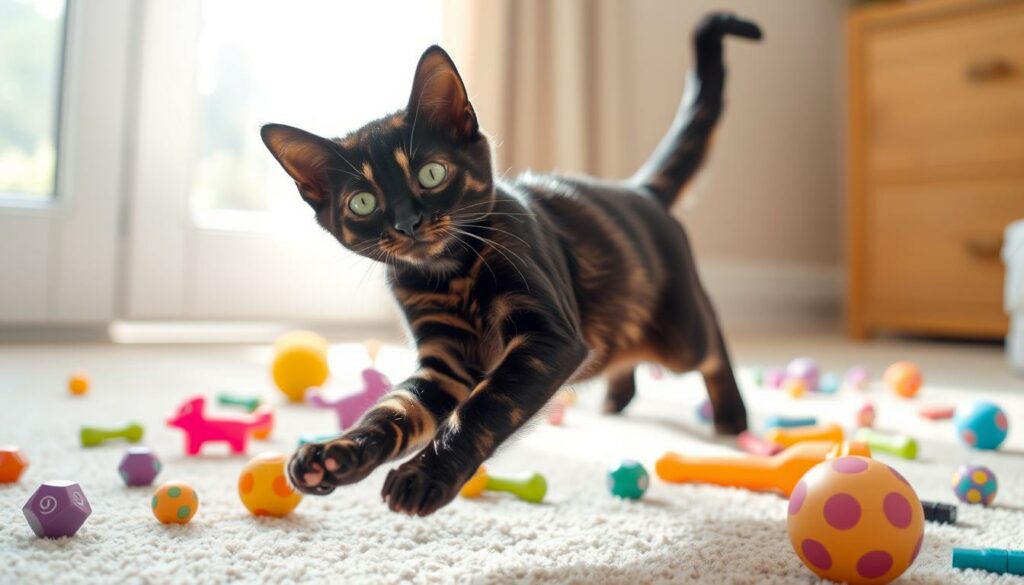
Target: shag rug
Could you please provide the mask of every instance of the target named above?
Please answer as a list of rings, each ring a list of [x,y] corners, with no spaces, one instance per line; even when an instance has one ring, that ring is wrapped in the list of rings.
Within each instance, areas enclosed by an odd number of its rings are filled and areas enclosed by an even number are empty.
[[[473,501],[460,499],[429,518],[410,518],[389,512],[378,496],[387,466],[361,483],[324,498],[307,497],[290,517],[278,520],[249,516],[237,497],[236,484],[246,457],[230,457],[222,446],[194,459],[183,456],[182,435],[161,422],[187,395],[223,391],[260,394],[277,404],[277,425],[271,441],[250,444],[250,455],[269,449],[289,453],[302,432],[334,430],[334,413],[281,404],[265,373],[270,353],[265,347],[195,346],[30,345],[0,347],[0,443],[18,444],[32,463],[18,484],[0,486],[0,583],[562,583],[818,583],[793,552],[786,533],[786,500],[775,495],[698,485],[670,485],[655,479],[642,501],[621,501],[606,493],[604,473],[609,463],[625,457],[641,460],[653,472],[653,461],[667,449],[692,454],[735,453],[728,441],[716,439],[694,414],[704,389],[696,375],[655,380],[642,369],[639,396],[622,417],[598,415],[602,389],[583,386],[562,427],[536,422],[488,464],[494,473],[536,470],[546,475],[550,491],[544,504],[534,505],[497,495]],[[858,360],[877,371],[896,358],[918,359],[929,379],[919,398],[906,403],[878,389],[867,392],[879,411],[878,426],[906,431],[922,440],[921,459],[910,462],[877,456],[901,470],[923,499],[951,502],[950,476],[960,462],[988,465],[999,475],[999,492],[994,507],[960,506],[960,522],[954,526],[928,524],[922,552],[901,583],[1020,583],[1024,579],[950,568],[953,546],[1024,548],[1024,382],[994,372],[1003,366],[996,349],[949,345],[853,345],[831,338],[736,345],[744,390],[755,426],[768,414],[809,414],[847,424],[864,395],[852,392],[794,400],[774,391],[755,388],[750,368],[804,353],[818,357],[826,368],[841,370]],[[146,425],[145,442],[159,453],[165,467],[157,482],[181,478],[199,491],[200,510],[186,526],[159,525],[150,512],[151,488],[124,488],[116,470],[125,444],[82,449],[76,434],[81,423],[113,424],[134,419]],[[916,406],[928,402],[959,402],[983,395],[1001,403],[1010,414],[1012,435],[999,453],[977,453],[956,444],[950,421],[931,423],[916,417]],[[75,537],[51,542],[34,537],[20,510],[38,484],[51,478],[79,481],[94,512]],[[357,387],[357,372],[367,361],[360,346],[333,346],[331,390],[341,393]],[[378,366],[395,381],[411,370],[410,353],[393,347],[383,352]],[[66,375],[75,368],[89,368],[94,381],[89,396],[74,399],[64,391]]]

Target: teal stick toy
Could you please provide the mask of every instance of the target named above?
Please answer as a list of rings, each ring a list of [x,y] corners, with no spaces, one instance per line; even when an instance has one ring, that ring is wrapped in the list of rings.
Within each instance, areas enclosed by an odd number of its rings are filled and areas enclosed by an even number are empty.
[[[221,393],[217,395],[217,403],[224,406],[238,406],[243,408],[248,412],[252,413],[260,406],[261,400],[256,397],[251,397],[239,396],[226,393]]]
[[[335,433],[320,434],[310,433],[306,433],[300,436],[298,443],[298,447],[301,447],[307,444],[327,442],[340,437],[340,433],[335,432]]]
[[[976,549],[954,548],[952,555],[952,568],[967,569],[979,569],[998,574],[1024,575],[1024,550],[1015,550],[988,548],[984,549]]]

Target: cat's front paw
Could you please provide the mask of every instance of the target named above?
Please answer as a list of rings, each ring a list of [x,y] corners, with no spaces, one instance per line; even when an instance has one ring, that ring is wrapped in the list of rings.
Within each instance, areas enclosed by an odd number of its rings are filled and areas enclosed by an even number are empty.
[[[455,474],[449,474],[436,465],[427,466],[417,458],[404,464],[389,472],[382,490],[382,497],[392,511],[405,513],[409,515],[427,516],[449,503],[455,498],[461,485]]]
[[[372,434],[360,434],[342,437],[326,443],[305,445],[294,454],[288,466],[288,473],[292,485],[301,492],[313,495],[328,495],[338,486],[354,483],[366,477],[382,460],[383,446],[380,438]]]

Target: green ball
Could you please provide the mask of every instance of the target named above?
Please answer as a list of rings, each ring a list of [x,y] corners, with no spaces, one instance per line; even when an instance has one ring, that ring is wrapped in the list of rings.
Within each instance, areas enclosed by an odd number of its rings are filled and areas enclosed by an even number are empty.
[[[640,499],[649,487],[649,476],[642,464],[634,460],[622,460],[619,464],[608,470],[606,478],[607,486],[612,495],[623,498],[632,499]]]

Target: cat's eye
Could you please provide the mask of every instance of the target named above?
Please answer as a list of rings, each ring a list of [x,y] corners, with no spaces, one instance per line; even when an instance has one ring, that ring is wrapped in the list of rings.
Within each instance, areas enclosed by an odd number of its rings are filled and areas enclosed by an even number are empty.
[[[435,162],[430,162],[419,169],[418,178],[419,183],[425,188],[433,188],[439,185],[446,178],[446,169],[442,164]]]
[[[372,194],[364,191],[355,194],[349,201],[349,208],[356,214],[362,216],[366,216],[370,214],[376,209],[377,205],[376,197]]]

